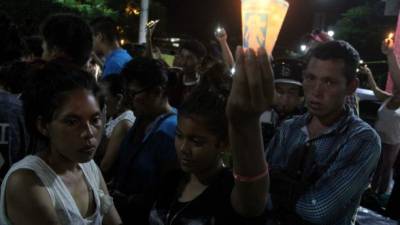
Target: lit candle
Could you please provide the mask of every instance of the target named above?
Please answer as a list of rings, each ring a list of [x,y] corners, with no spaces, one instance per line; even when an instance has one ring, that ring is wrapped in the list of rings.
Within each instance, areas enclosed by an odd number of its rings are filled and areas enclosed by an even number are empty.
[[[271,54],[278,37],[280,31],[287,13],[289,5],[286,1],[282,0],[242,0],[242,21],[243,43],[243,47],[248,48],[258,49],[260,47],[266,48],[267,52]]]

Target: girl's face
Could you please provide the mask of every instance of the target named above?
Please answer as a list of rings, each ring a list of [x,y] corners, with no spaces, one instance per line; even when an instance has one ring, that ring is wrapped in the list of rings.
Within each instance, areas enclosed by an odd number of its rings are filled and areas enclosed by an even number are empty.
[[[175,143],[176,150],[179,162],[182,170],[189,173],[198,174],[206,173],[218,167],[221,162],[221,153],[226,149],[226,144],[220,140],[208,129],[207,124],[200,116],[192,115],[194,116],[186,116],[178,115],[178,123],[176,132]]]
[[[46,123],[42,126],[39,126],[39,131],[44,135],[48,137],[49,141],[50,153],[60,155],[68,161],[79,163],[83,163],[92,159],[100,141],[102,127],[101,112],[97,101],[94,95],[90,91],[83,89],[79,89],[69,92],[63,104],[55,111],[51,122]]]

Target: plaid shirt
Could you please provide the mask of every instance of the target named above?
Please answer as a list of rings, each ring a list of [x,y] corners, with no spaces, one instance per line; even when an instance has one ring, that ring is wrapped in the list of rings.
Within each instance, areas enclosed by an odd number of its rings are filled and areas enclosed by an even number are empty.
[[[380,141],[378,135],[370,126],[354,115],[353,111],[346,107],[346,113],[333,125],[325,132],[317,137],[310,139],[307,130],[307,126],[311,119],[311,115],[307,113],[303,115],[284,122],[270,143],[267,150],[267,160],[271,168],[283,168],[287,167],[288,160],[293,151],[306,144],[314,145],[314,151],[316,162],[324,165],[337,151],[339,152],[319,179],[298,200],[295,207],[296,213],[305,220],[315,224],[349,225],[354,223],[354,219],[362,194],[367,187],[371,176],[376,166],[380,156]]]
[[[12,164],[18,161],[23,158],[27,155],[28,144],[29,140],[27,132],[25,126],[22,109],[22,105],[20,101],[16,96],[6,92],[0,90],[0,183],[8,170]]]

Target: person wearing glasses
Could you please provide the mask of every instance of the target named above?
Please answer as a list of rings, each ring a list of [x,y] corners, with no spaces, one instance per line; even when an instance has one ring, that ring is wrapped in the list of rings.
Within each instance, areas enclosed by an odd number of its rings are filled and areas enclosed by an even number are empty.
[[[356,211],[359,205],[362,194],[367,187],[378,162],[381,150],[379,136],[369,125],[357,117],[352,109],[345,102],[346,96],[352,95],[358,86],[356,71],[359,61],[359,54],[349,43],[342,41],[329,41],[318,46],[310,52],[310,57],[303,76],[303,89],[308,113],[284,122],[271,141],[267,149],[267,160],[270,166],[271,187],[270,191],[272,203],[270,208],[275,221],[279,221],[279,224],[316,224],[349,225],[354,224]]]
[[[122,73],[125,85],[125,95],[136,118],[135,122],[120,146],[116,172],[114,178],[112,185],[113,196],[117,209],[121,215],[124,224],[147,224],[149,212],[153,204],[158,185],[164,174],[177,167],[177,162],[174,144],[175,133],[177,121],[176,110],[169,104],[166,92],[166,88],[168,80],[165,69],[159,61],[147,58],[137,57],[128,63],[123,70]]]

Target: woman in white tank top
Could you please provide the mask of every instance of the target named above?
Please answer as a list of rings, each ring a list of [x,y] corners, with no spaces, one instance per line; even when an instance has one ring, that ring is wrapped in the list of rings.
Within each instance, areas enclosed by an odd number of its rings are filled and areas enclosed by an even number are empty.
[[[375,82],[372,73],[366,66],[361,69],[362,74],[366,74],[371,88],[378,99],[383,102],[378,111],[378,118],[375,124],[375,128],[381,138],[382,148],[381,159],[379,163],[372,182],[372,190],[382,197],[387,194],[389,183],[392,177],[392,170],[400,148],[400,80],[399,67],[393,53],[393,40],[385,40],[382,44],[382,52],[387,56],[390,74],[394,82],[393,94],[387,92],[380,89]]]
[[[97,88],[94,78],[81,70],[57,63],[49,63],[32,76],[31,81],[22,96],[27,126],[33,138],[40,139],[46,143],[46,149],[38,154],[28,156],[11,167],[1,186],[0,209],[0,224],[5,225],[11,224],[16,225],[24,224],[37,225],[93,225],[108,224],[112,225],[123,224],[114,206],[100,171],[92,159],[99,144],[103,124],[101,118],[101,111],[95,95]]]

